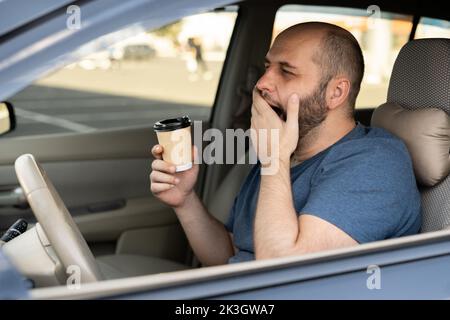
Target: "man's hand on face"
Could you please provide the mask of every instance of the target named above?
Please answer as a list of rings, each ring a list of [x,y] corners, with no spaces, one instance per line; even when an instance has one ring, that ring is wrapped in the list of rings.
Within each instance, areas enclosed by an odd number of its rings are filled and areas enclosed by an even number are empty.
[[[294,93],[289,97],[286,110],[286,121],[283,121],[272,108],[264,99],[259,92],[256,86],[253,91],[253,98],[251,124],[252,133],[251,136],[252,143],[263,166],[267,163],[268,159],[273,159],[272,156],[278,154],[278,160],[289,164],[291,155],[296,149],[298,143],[299,133],[298,123],[299,105],[299,99],[298,94]],[[278,139],[272,139],[271,130],[278,130]],[[261,129],[266,129],[265,137]],[[274,148],[278,148],[278,153],[274,152]],[[268,143],[263,143],[265,138]]]

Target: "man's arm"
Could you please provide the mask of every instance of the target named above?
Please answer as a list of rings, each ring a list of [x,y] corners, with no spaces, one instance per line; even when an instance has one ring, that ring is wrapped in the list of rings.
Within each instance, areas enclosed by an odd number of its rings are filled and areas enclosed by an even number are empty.
[[[290,177],[290,164],[280,162],[279,173],[274,175],[262,175],[260,188],[256,211],[254,239],[256,259],[264,259],[285,256],[309,253],[325,250],[355,245],[358,243],[343,231],[327,221],[311,215],[303,214],[298,218],[294,207]]]
[[[298,94],[291,94],[288,101],[286,121],[281,120],[262,97],[256,88],[253,93],[251,128],[254,130],[251,137],[253,146],[255,146],[262,165],[261,172],[261,182],[255,217],[254,234],[255,258],[260,259],[299,254],[352,245],[358,243],[340,229],[322,219],[307,215],[302,215],[298,219],[293,201],[290,177],[290,156],[297,148],[299,133],[298,125],[299,107],[299,99]],[[265,141],[260,139],[260,129],[278,130],[279,139]],[[273,166],[278,170],[272,174],[263,174],[264,165],[269,168]],[[264,159],[271,154],[275,155],[273,159]]]
[[[208,266],[226,264],[229,258],[234,255],[234,250],[231,237],[224,225],[210,214],[203,205],[197,195],[193,192],[186,200],[183,206],[174,208],[180,222],[188,238],[190,244],[196,256],[204,266]]]
[[[181,172],[174,172],[176,167],[162,160],[163,147],[159,145],[155,145],[152,149],[152,153],[155,159],[152,163],[152,171],[150,175],[151,190],[155,197],[175,210],[177,216],[180,221],[195,254],[203,265],[214,265],[225,264],[234,253],[233,249],[232,240],[224,225],[212,216],[203,205],[195,193],[194,188],[197,179],[199,168],[195,161],[193,167],[189,170]],[[196,147],[193,147],[194,158],[197,153]]]

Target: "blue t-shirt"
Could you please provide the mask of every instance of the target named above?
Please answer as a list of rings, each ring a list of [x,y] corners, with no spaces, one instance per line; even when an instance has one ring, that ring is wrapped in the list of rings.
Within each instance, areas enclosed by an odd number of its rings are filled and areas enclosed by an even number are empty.
[[[359,243],[364,243],[418,233],[421,224],[420,207],[420,195],[417,187],[409,154],[402,141],[381,128],[368,127],[358,124],[354,129],[332,146],[290,169],[294,205],[297,214],[309,214],[320,218],[336,226]],[[254,260],[253,227],[260,182],[260,167],[258,162],[251,170],[234,202],[226,227],[228,231],[233,233],[234,243],[239,252],[229,260],[230,263]]]

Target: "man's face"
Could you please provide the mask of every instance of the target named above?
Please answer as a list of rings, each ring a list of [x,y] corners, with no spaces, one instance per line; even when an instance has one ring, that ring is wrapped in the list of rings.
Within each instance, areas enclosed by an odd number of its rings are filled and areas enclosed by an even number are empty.
[[[327,112],[325,97],[326,84],[323,80],[323,73],[313,59],[319,45],[319,36],[312,34],[302,36],[282,35],[277,38],[266,56],[265,66],[266,70],[264,74],[258,81],[256,86],[262,96],[267,102],[284,121],[286,117],[287,102],[291,94],[297,93],[300,99],[299,120],[299,138],[303,138],[310,130],[317,126],[325,119]]]

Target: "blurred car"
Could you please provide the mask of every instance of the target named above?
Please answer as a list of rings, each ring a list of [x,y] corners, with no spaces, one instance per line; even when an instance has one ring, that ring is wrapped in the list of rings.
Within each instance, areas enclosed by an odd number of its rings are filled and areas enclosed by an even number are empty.
[[[2,246],[2,251],[35,287],[28,292],[35,299],[88,298],[198,299],[203,298],[246,299],[386,299],[404,298],[448,299],[450,295],[450,230],[446,229],[450,221],[450,210],[447,198],[433,196],[431,214],[433,222],[418,235],[376,242],[355,247],[312,254],[214,267],[201,268],[191,251],[183,231],[173,211],[153,198],[148,189],[149,147],[157,142],[150,122],[143,126],[128,126],[98,130],[57,118],[52,114],[40,115],[16,106],[17,116],[28,121],[35,119],[49,123],[55,122],[75,129],[72,133],[42,134],[11,138],[7,135],[0,137],[0,223],[4,231],[18,218],[25,217],[32,223],[29,229]],[[98,45],[90,41],[136,24],[155,29],[188,15],[209,10],[216,12],[231,4],[240,8],[228,49],[210,118],[206,120],[205,126],[222,129],[248,126],[251,91],[263,68],[264,57],[271,43],[274,19],[280,6],[303,2],[278,0],[216,1],[149,1],[95,0],[81,3],[82,28],[68,31],[66,6],[75,2],[54,0],[29,4],[27,12],[21,11],[13,1],[0,1],[0,10],[4,17],[0,23],[0,100],[8,100],[16,93],[44,75],[64,66],[81,60],[87,55],[107,49],[117,38]],[[221,221],[225,220],[234,197],[250,166],[211,165],[201,164],[197,190],[211,212]],[[442,2],[396,1],[379,0],[378,4],[389,16],[406,15],[411,17],[410,40],[414,39],[420,17],[439,19],[449,23],[450,14]],[[334,1],[326,4],[322,1],[306,1],[323,13],[358,10],[365,12],[371,3],[365,1]],[[36,199],[35,220],[19,185],[19,180],[28,187],[37,181],[44,186],[54,185],[46,195]],[[149,45],[124,46],[123,59],[145,59],[155,56],[155,51]],[[367,126],[377,105],[356,111],[356,119]],[[421,88],[445,89],[436,96],[448,96],[448,82]],[[423,188],[423,197],[427,202],[431,189]],[[440,61],[448,75],[449,61]],[[68,112],[62,97],[60,113]],[[27,127],[27,121],[16,124],[16,128]],[[126,114],[128,105],[120,106]],[[406,77],[401,81],[407,84],[410,79]],[[413,62],[418,65],[429,59]],[[43,176],[40,166],[48,173]],[[444,44],[444,52],[450,52]]]
[[[149,46],[150,45],[140,44],[136,44],[134,45],[129,45],[125,46],[123,54],[123,59],[130,60],[141,60],[150,59],[156,56],[156,50]]]

